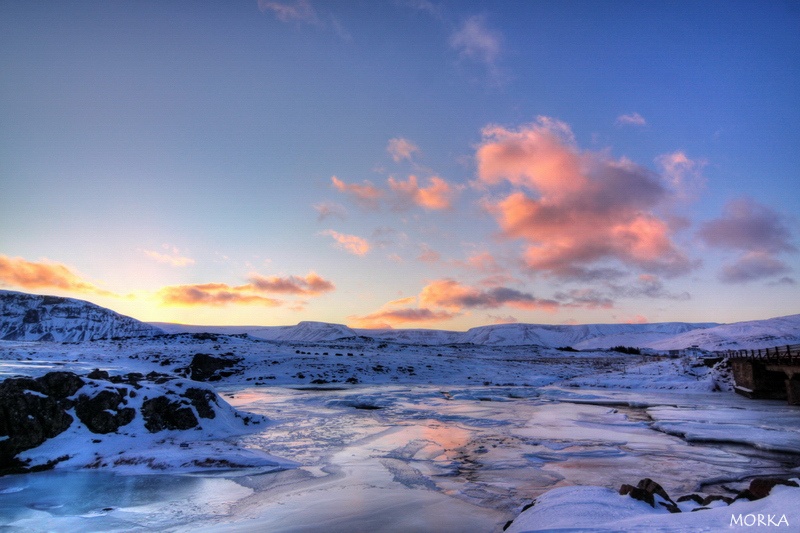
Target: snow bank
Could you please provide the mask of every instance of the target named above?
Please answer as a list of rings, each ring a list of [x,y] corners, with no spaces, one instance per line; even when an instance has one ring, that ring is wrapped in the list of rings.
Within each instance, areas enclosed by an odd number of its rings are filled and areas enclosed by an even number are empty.
[[[796,505],[800,498],[800,488],[784,486],[775,486],[768,497],[755,501],[737,501],[729,506],[723,506],[695,512],[670,513],[665,509],[657,509],[644,502],[625,496],[606,488],[590,486],[556,488],[537,498],[533,506],[520,514],[506,530],[507,533],[519,533],[553,531],[619,532],[640,531],[671,533],[731,530],[742,528],[747,531],[759,532],[774,531],[796,531],[800,525],[800,508]]]

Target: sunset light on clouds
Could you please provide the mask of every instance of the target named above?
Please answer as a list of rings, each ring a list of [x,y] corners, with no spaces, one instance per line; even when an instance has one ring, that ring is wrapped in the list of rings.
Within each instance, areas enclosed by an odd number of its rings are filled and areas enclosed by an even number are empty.
[[[5,82],[0,88],[0,288],[86,299],[142,320],[210,324],[281,325],[313,320],[367,327],[463,329],[497,322],[588,323],[755,320],[800,312],[800,138],[797,88],[800,84],[800,10],[794,2],[547,3],[251,1],[235,3],[4,3],[0,9],[0,59]]]

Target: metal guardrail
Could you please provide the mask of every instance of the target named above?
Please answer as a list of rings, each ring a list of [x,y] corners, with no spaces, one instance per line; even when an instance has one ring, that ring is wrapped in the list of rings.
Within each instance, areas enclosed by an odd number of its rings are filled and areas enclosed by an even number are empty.
[[[768,348],[744,350],[731,350],[716,352],[729,359],[744,359],[761,361],[765,363],[780,364],[792,364],[790,365],[800,364],[800,344],[791,345],[777,346]]]

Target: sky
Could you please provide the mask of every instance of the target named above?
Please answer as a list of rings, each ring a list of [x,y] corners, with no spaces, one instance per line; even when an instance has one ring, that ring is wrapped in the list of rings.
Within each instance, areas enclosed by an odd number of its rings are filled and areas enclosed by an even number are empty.
[[[800,231],[800,1],[551,2],[489,2],[268,0],[203,2],[0,2],[0,289],[82,298],[141,320],[213,325],[287,325],[309,320],[368,327],[464,329],[487,324],[517,322],[542,324],[743,321],[800,313]]]

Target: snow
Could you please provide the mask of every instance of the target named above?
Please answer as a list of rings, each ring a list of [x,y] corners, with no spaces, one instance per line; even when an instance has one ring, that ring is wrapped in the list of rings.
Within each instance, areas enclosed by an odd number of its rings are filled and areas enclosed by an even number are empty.
[[[82,300],[49,296],[41,296],[4,290],[0,290],[0,339],[4,340],[73,342],[120,337],[151,336],[164,333],[157,328]]]
[[[160,323],[151,324],[169,333],[191,333],[246,334],[260,339],[285,342],[319,342],[358,338],[385,342],[434,346],[456,344],[469,344],[485,346],[509,346],[532,345],[551,348],[570,347],[581,350],[607,349],[617,346],[629,346],[661,351],[686,349],[695,346],[707,350],[750,349],[789,345],[800,343],[800,314],[763,320],[728,324],[671,322],[667,323],[635,324],[542,325],[532,324],[506,324],[477,327],[464,332],[423,329],[353,329],[344,325],[313,322],[301,322],[294,326],[200,326]]]
[[[0,379],[18,375],[39,376],[54,369],[86,374],[97,367],[112,374],[159,372],[177,376],[198,353],[239,359],[233,374],[211,384],[223,400],[215,420],[200,419],[202,430],[147,432],[140,417],[116,434],[94,435],[76,421],[69,430],[25,455],[39,461],[69,453],[73,456],[50,472],[0,478],[0,527],[34,530],[310,531],[322,529],[341,530],[499,532],[507,521],[514,519],[511,531],[567,529],[687,531],[727,529],[732,512],[785,514],[792,527],[800,521],[794,505],[798,490],[780,486],[767,499],[672,516],[616,493],[620,485],[651,476],[674,497],[694,491],[727,495],[757,474],[796,477],[800,471],[800,413],[786,402],[749,400],[728,391],[729,375],[691,355],[673,359],[596,350],[570,352],[524,342],[637,344],[627,340],[713,330],[671,325],[568,328],[492,327],[471,334],[475,344],[448,342],[467,333],[412,330],[372,333],[329,324],[306,323],[282,329],[264,328],[271,340],[256,337],[258,328],[226,328],[213,335],[200,334],[208,328],[167,335],[66,344],[17,340],[0,342]],[[145,381],[134,402],[150,396],[202,385],[178,378],[160,386]],[[767,330],[764,324],[740,328],[741,340]],[[242,469],[214,468],[208,457],[248,466]],[[244,428],[236,412],[267,421]],[[536,505],[519,515],[535,497]]]
[[[602,487],[585,486],[581,487],[565,487],[553,490],[538,498],[535,505],[521,514],[506,531],[510,533],[519,533],[553,531],[583,531],[590,532],[631,531],[646,531],[654,533],[689,533],[703,531],[711,532],[746,527],[747,531],[764,532],[778,530],[794,531],[800,523],[800,510],[797,505],[800,495],[800,488],[781,486],[775,487],[769,497],[758,501],[740,501],[733,504],[696,512],[671,514],[664,509],[655,509],[644,503]],[[745,525],[741,527],[736,521],[740,515]]]

